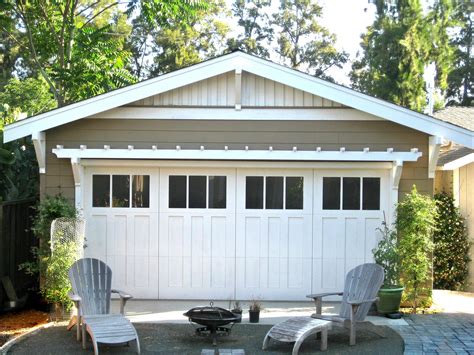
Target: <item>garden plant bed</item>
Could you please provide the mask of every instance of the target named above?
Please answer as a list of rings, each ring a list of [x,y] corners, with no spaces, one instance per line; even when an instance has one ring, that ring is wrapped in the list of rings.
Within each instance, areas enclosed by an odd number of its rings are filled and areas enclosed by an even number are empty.
[[[14,337],[16,337],[27,332],[33,328],[38,326],[44,324],[48,323],[48,315],[47,313],[35,310],[24,310],[22,311],[9,313],[0,315],[0,347],[4,344],[9,340]]]
[[[188,324],[163,324],[135,323],[143,354],[201,354],[201,349],[213,349],[209,338],[196,336],[193,327]],[[366,330],[364,323],[358,329],[358,345],[350,348],[348,331],[336,327],[328,333],[328,349],[324,354],[358,354],[381,353],[385,355],[394,354],[403,354],[404,343],[401,337],[393,329],[385,328],[386,337],[382,338]],[[72,354],[84,354],[80,343],[75,340],[75,332],[67,332],[65,328],[66,323],[59,323],[51,327],[41,330],[33,336],[20,341],[10,349],[10,354],[30,354],[37,349],[43,349],[44,353],[57,354],[63,353]],[[293,344],[271,341],[267,351],[261,350],[263,340],[271,325],[254,325],[242,323],[235,325],[231,335],[218,340],[218,349],[244,349],[247,354],[290,354]],[[300,349],[301,354],[319,353],[320,341],[311,336],[305,341]],[[110,347],[102,345],[99,349],[100,353],[135,353],[135,346],[129,346]],[[88,338],[87,349],[92,352],[92,344]]]

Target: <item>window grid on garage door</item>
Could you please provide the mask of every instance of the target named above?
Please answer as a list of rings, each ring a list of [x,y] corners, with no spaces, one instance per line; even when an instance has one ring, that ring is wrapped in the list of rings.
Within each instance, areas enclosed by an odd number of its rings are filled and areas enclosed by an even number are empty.
[[[322,203],[322,210],[350,210],[354,211],[359,210],[363,210],[367,211],[372,210],[380,210],[380,189],[381,181],[380,177],[327,177],[327,176],[322,179],[323,182],[321,187],[323,196]],[[357,200],[356,202],[344,199],[353,191],[347,192],[351,183],[358,183]],[[331,199],[334,195],[336,199]],[[357,204],[357,208],[353,207]]]
[[[168,180],[168,208],[191,209],[196,209],[200,208],[205,209],[227,209],[227,177],[220,175],[179,175],[169,175]],[[175,186],[176,183],[183,184],[183,181],[179,182],[179,180],[184,180],[184,194],[181,193],[182,196],[177,196],[183,201],[173,201],[175,194],[173,190],[174,186],[179,190],[179,186]],[[191,186],[192,184],[196,184],[200,178],[204,178],[204,186],[200,186],[202,190],[204,187],[204,196],[199,196],[199,186]],[[211,199],[211,193],[214,197],[222,193],[222,197],[215,199]],[[204,205],[200,205],[197,200],[204,198]]]
[[[245,208],[249,210],[303,210],[304,204],[304,177],[302,176],[265,175],[247,175],[245,181],[245,189],[246,197],[245,199],[246,203]],[[270,179],[273,179],[274,183],[279,184],[277,179],[281,179],[281,188],[278,189],[281,192],[281,207],[276,206],[268,207],[269,202],[280,205],[277,201],[269,201],[269,197],[268,192]],[[301,179],[301,184],[296,195],[297,203],[295,200],[291,201],[291,205],[288,204],[288,196],[292,193],[288,191],[288,179]],[[252,201],[250,194],[252,193],[249,189],[249,182],[252,181],[257,182],[261,178],[261,183],[254,184],[258,190],[261,184],[261,191],[254,191],[253,194],[258,193],[261,197],[261,203],[259,198],[257,201]],[[254,206],[249,207],[250,203]]]

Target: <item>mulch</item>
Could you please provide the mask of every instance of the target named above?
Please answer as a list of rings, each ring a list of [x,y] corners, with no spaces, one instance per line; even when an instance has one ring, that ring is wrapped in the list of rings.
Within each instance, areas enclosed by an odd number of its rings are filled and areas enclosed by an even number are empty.
[[[39,325],[44,324],[48,322],[48,314],[37,310],[25,310],[21,311],[15,312],[0,315],[0,347],[5,343],[12,338],[20,335]]]
[[[189,324],[164,324],[136,323],[135,325],[140,339],[142,354],[165,354],[169,355],[178,354],[201,354],[202,349],[213,349],[211,340],[206,337],[195,336],[193,327]],[[328,336],[328,349],[324,354],[403,354],[404,348],[404,342],[398,333],[388,327],[384,327],[386,337],[383,338],[369,331],[369,327],[364,324],[359,327],[357,335],[357,345],[352,347],[348,345],[348,331],[337,327],[332,328]],[[87,340],[87,351],[82,350],[81,343],[75,340],[75,331],[67,332],[65,327],[66,323],[60,323],[54,326],[41,330],[33,336],[22,340],[11,348],[9,353],[16,354],[30,354],[40,349],[45,354],[81,354],[93,352],[91,341]],[[243,323],[235,325],[230,336],[218,338],[218,344],[217,349],[244,349],[246,355],[253,354],[266,354],[271,355],[291,353],[293,344],[271,341],[268,350],[262,352],[261,347],[265,335],[272,326],[266,325],[255,325]],[[135,353],[135,344],[131,342],[130,346],[115,346],[99,345],[100,353],[112,353],[116,354],[129,353]],[[313,336],[305,341],[300,349],[301,354],[319,353],[320,341]]]

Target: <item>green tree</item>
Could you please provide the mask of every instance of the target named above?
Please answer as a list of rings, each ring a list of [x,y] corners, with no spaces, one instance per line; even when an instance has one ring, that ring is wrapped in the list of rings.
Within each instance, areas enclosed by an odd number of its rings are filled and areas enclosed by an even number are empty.
[[[135,81],[134,77],[126,69],[130,53],[124,50],[124,40],[130,30],[127,20],[140,13],[147,22],[156,26],[164,26],[181,21],[188,21],[197,9],[206,8],[205,2],[190,0],[185,1],[173,0],[131,0],[122,2],[111,0],[96,1],[90,0],[63,0],[47,2],[40,0],[6,0],[0,3],[0,17],[12,16],[21,35],[26,37],[29,56],[39,74],[45,79],[59,106],[113,89]],[[21,44],[20,38],[13,37],[17,44]],[[12,36],[18,35],[13,31]]]
[[[454,57],[453,64],[454,68],[448,76],[448,87],[447,91],[448,105],[472,106],[474,102],[473,99],[474,94],[473,90],[474,86],[474,68],[473,33],[473,23],[474,3],[467,1],[459,1],[455,9],[455,17],[458,22],[459,26],[451,40],[451,45],[454,49]]]
[[[2,104],[0,108],[0,200],[13,200],[36,196],[38,193],[38,168],[34,149],[30,138],[25,138],[8,143],[3,143],[3,128],[5,124],[12,123],[20,116],[25,114],[32,115],[49,110],[55,107],[56,103],[52,95],[49,91],[48,86],[43,79],[30,78],[22,80],[11,78],[0,93],[0,101]]]
[[[400,258],[401,281],[405,288],[404,295],[407,301],[411,306],[414,313],[420,305],[427,304],[426,299],[431,297],[431,278],[433,242],[432,240],[435,229],[435,221],[437,217],[435,201],[430,197],[420,194],[414,185],[412,191],[406,195],[402,201],[397,205],[397,210],[396,227],[399,239],[398,246],[398,251]]]
[[[338,51],[335,47],[336,37],[325,28],[318,23],[318,19],[322,16],[322,7],[312,0],[281,0],[278,13],[274,15],[273,24],[278,26],[280,35],[277,37],[278,45],[277,52],[286,64],[288,64],[293,68],[306,71],[313,75],[324,78],[331,79],[327,73],[328,69],[335,67],[341,68],[343,64],[347,61],[348,53]]]
[[[185,26],[179,23],[158,30],[153,40],[153,53],[155,54],[154,63],[151,69],[151,74],[156,75],[165,73],[197,63],[220,54],[224,51],[224,47],[225,39],[229,30],[228,25],[218,16],[222,15],[222,10],[225,6],[224,0],[218,0],[209,3],[207,10],[197,11],[196,16]]]
[[[251,2],[244,0],[237,0],[233,3],[232,10],[232,14],[238,20],[237,23],[242,32],[236,37],[230,38],[227,42],[230,51],[238,49],[250,54],[254,54],[260,57],[268,58],[270,54],[269,52],[270,44],[273,38],[273,30],[267,10],[271,4],[271,0],[260,0]]]
[[[454,200],[452,196],[445,192],[434,195],[437,208],[436,228],[433,239],[434,243],[433,272],[434,276],[434,288],[452,290],[463,290],[466,285],[469,269],[469,261],[470,263],[469,251],[471,244],[468,239],[467,230],[462,216],[458,208],[454,204]]]
[[[420,0],[399,0],[392,3],[381,0],[376,0],[376,21],[370,26],[362,37],[362,45],[363,52],[353,64],[350,76],[353,87],[358,90],[366,93],[395,103],[417,111],[423,111],[427,104],[427,98],[424,78],[425,68],[431,63],[435,64],[437,74],[435,80],[436,88],[442,92],[447,88],[447,78],[452,68],[452,60],[453,50],[449,44],[448,29],[454,25],[452,0],[436,0],[428,13],[424,13]]]

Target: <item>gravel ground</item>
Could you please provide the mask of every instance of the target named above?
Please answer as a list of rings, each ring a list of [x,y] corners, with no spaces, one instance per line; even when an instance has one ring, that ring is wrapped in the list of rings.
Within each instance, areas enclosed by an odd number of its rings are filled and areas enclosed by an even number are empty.
[[[139,335],[143,354],[201,354],[201,349],[213,349],[209,338],[196,336],[191,325],[187,324],[143,324],[135,324]],[[404,347],[403,339],[392,329],[385,327],[386,338],[382,338],[368,331],[368,327],[364,324],[359,327],[357,338],[357,347],[348,347],[348,331],[340,328],[335,328],[328,333],[328,350],[324,354],[402,354]],[[42,330],[37,335],[23,340],[11,348],[9,354],[29,354],[41,352],[43,354],[84,354],[80,343],[75,340],[75,331],[67,332],[64,323]],[[244,349],[246,354],[286,354],[291,353],[293,344],[271,341],[268,351],[262,351],[261,346],[265,335],[271,326],[267,325],[236,324],[229,337],[222,337],[218,339],[218,349]],[[105,345],[101,346],[99,350],[101,354],[108,353],[118,354],[135,352],[135,347],[132,343],[130,347],[124,346],[109,347]],[[300,348],[300,354],[309,354],[319,352],[319,341],[310,336]],[[88,350],[92,352],[92,343],[88,341]]]

